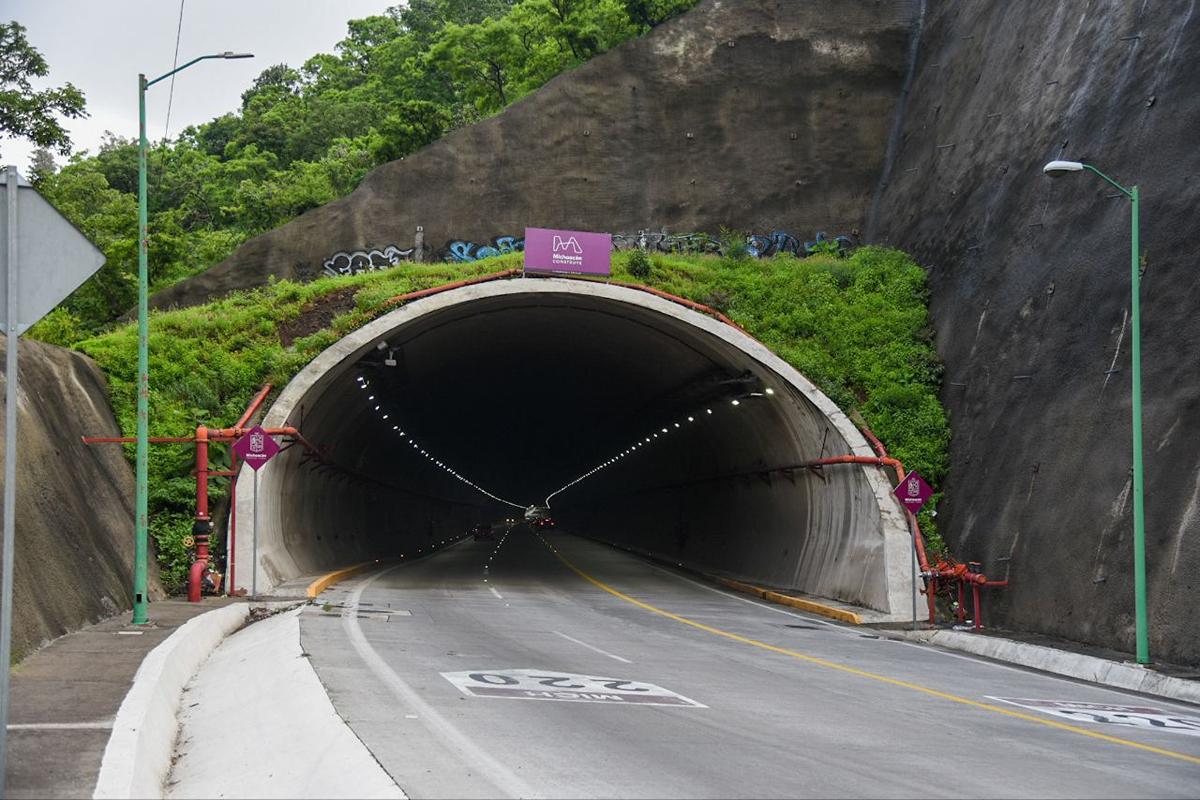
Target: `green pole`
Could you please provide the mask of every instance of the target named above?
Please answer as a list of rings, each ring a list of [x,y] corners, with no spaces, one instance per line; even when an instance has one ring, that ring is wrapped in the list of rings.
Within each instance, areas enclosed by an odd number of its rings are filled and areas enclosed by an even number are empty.
[[[136,471],[134,585],[133,624],[144,624],[148,622],[147,605],[148,503],[148,409],[149,391],[148,368],[148,281],[146,125],[145,94],[147,83],[144,73],[138,75],[139,119],[138,182],[138,348],[137,367],[138,373],[136,439]]]
[[[1147,592],[1145,546],[1143,444],[1142,421],[1140,293],[1139,200],[1139,188],[1133,185],[1130,190],[1132,226],[1131,271],[1132,373],[1132,435],[1133,457],[1135,624],[1136,642],[1136,659],[1139,664],[1149,664]]]

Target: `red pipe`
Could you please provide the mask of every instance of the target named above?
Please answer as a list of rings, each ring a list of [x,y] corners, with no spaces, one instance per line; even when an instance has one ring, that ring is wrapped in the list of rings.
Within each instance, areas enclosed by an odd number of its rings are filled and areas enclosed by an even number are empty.
[[[235,429],[244,427],[259,409],[265,400],[272,388],[272,384],[266,382],[253,399],[242,416],[234,425]]]
[[[237,480],[231,480],[230,493],[230,516],[228,538],[228,544],[226,556],[227,563],[226,568],[227,575],[225,580],[226,594],[234,593],[236,585],[234,582],[236,558],[236,490]],[[235,474],[231,477],[236,477],[238,470],[238,456],[231,448],[231,471]]]
[[[467,286],[516,276],[523,272],[518,269],[509,269],[473,278],[456,281],[396,296],[389,299],[380,304],[379,309],[386,308],[401,303]]]
[[[116,443],[133,443],[138,440],[134,437],[87,437],[85,436],[80,439],[85,444]],[[149,437],[148,443],[194,443],[194,437]]]
[[[188,581],[188,602],[199,602],[201,598],[201,587],[202,577],[208,566],[209,550],[209,535],[211,524],[208,508],[208,480],[209,476],[208,461],[208,429],[204,426],[198,426],[195,434],[196,456],[196,492],[197,498],[195,520],[193,528],[196,550],[196,559],[190,567]]]

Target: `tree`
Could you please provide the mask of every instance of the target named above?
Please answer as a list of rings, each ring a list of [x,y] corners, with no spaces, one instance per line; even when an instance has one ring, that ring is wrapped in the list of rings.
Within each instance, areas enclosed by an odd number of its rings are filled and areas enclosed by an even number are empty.
[[[39,187],[48,179],[57,173],[58,167],[50,150],[41,146],[32,152],[29,178],[32,186]]]
[[[15,21],[0,25],[0,135],[27,138],[39,147],[56,149],[61,155],[69,155],[71,144],[69,135],[56,117],[77,118],[86,116],[84,95],[69,82],[58,88],[35,91],[30,82],[30,77],[45,77],[49,71],[48,65],[37,49],[30,45],[25,36],[25,27]]]

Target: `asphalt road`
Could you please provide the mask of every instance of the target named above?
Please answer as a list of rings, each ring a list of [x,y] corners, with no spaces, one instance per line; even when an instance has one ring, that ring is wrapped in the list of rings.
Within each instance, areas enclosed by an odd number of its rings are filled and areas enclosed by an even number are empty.
[[[410,797],[1196,797],[1200,792],[1200,708],[1139,696],[885,638],[719,590],[593,542],[559,533],[535,534],[520,527],[501,542],[463,542],[427,558],[379,570],[335,587],[302,617],[302,642],[336,709]],[[1163,712],[1160,719],[1121,709],[1067,708],[1065,717],[1029,700],[1128,706]]]

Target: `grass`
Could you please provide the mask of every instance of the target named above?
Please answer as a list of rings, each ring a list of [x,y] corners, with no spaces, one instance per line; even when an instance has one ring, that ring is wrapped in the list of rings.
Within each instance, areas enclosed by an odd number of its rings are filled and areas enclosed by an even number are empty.
[[[946,473],[950,429],[938,398],[942,368],[933,347],[924,270],[901,251],[866,246],[844,259],[829,256],[722,259],[714,256],[652,255],[648,275],[633,253],[614,254],[613,279],[643,283],[719,309],[813,381],[846,412],[859,414],[894,454],[936,487]],[[406,265],[390,270],[300,284],[282,281],[196,307],[151,314],[150,325],[150,435],[185,435],[198,425],[223,426],[232,424],[264,381],[281,387],[325,347],[388,310],[384,303],[396,295],[522,265],[519,253],[468,264]],[[191,555],[183,540],[190,532],[194,498],[191,446],[152,446],[149,465],[151,526],[165,587],[176,591],[183,585]],[[75,345],[96,360],[108,375],[112,400],[121,427],[129,436],[135,429],[136,325],[130,324]],[[284,346],[279,331],[319,300],[349,287],[354,289],[354,304],[325,327]],[[935,551],[943,545],[928,514],[921,521]],[[213,447],[214,464],[228,463],[228,453]],[[225,488],[214,484],[211,501],[223,499]]]

